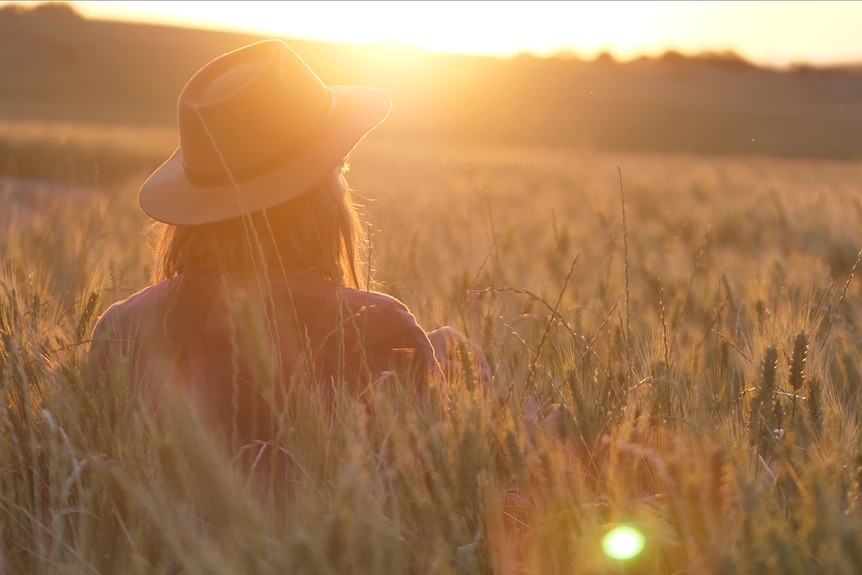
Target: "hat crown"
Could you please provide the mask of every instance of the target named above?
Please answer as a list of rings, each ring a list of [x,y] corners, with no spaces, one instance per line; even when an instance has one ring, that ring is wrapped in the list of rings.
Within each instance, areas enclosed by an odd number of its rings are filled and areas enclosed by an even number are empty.
[[[181,92],[178,102],[178,124],[184,171],[189,180],[203,184],[220,184],[252,178],[288,162],[310,144],[325,125],[334,102],[329,90],[307,65],[282,41],[268,40],[245,47],[216,58],[192,77]]]
[[[358,86],[325,86],[297,55],[280,40],[266,40],[220,56],[200,69],[183,88],[178,101],[179,147],[148,177],[139,190],[139,203],[144,212],[156,220],[175,225],[200,225],[239,217],[286,202],[310,190],[325,176],[337,167],[363,137],[388,115],[392,102],[386,93],[378,89]]]

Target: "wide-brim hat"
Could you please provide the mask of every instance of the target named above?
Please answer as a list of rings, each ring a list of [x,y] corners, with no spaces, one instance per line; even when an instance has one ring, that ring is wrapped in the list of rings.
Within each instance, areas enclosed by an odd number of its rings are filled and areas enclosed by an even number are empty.
[[[371,88],[347,86],[326,86],[302,60],[281,40],[268,40],[249,45],[216,58],[198,71],[183,88],[178,100],[179,147],[143,184],[139,192],[139,203],[143,211],[156,220],[175,225],[196,225],[221,221],[268,208],[290,200],[309,190],[339,165],[360,140],[389,114],[391,102],[386,92]]]

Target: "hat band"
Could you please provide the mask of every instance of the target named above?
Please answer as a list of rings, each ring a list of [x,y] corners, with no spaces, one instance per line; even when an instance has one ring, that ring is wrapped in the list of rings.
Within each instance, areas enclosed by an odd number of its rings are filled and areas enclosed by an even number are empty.
[[[251,180],[269,173],[286,164],[295,158],[305,149],[322,135],[334,115],[336,103],[330,92],[330,104],[326,113],[314,129],[307,133],[301,138],[292,142],[281,153],[277,154],[273,160],[241,170],[234,170],[229,167],[220,152],[219,157],[223,171],[216,173],[196,173],[183,162],[183,168],[186,179],[193,184],[203,186],[212,186],[225,185],[234,182]]]

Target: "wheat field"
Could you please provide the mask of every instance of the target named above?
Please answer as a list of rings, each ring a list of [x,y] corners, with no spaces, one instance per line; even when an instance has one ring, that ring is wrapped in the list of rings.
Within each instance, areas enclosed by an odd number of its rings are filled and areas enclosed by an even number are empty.
[[[862,496],[860,278],[854,277],[860,249],[862,163],[632,154],[556,148],[461,148],[410,141],[375,140],[373,135],[352,154],[350,175],[371,237],[371,286],[404,300],[426,330],[452,324],[482,346],[493,369],[490,382],[477,382],[467,365],[452,384],[450,402],[442,411],[419,408],[407,389],[375,394],[365,403],[342,397],[331,413],[312,409],[293,415],[275,447],[293,462],[289,487],[260,496],[181,404],[171,426],[158,426],[134,398],[134,383],[117,374],[108,389],[94,389],[85,365],[91,329],[101,310],[148,283],[152,237],[135,201],[142,171],[115,185],[77,179],[72,193],[20,189],[13,179],[3,183],[0,312],[0,573],[862,573]],[[644,550],[631,560],[609,558],[602,550],[603,536],[617,525],[633,525],[645,538]]]

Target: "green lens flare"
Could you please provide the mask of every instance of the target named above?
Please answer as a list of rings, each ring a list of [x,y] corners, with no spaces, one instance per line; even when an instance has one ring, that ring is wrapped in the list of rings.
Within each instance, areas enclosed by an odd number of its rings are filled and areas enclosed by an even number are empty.
[[[624,561],[632,558],[640,554],[645,545],[645,539],[643,534],[636,528],[629,526],[619,526],[610,530],[605,536],[602,542],[602,548],[606,555],[614,559]]]

